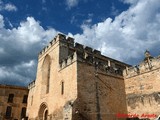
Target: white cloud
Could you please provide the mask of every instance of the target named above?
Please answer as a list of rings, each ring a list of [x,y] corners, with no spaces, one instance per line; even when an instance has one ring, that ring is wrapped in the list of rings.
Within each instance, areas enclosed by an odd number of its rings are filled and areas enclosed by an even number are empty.
[[[17,7],[14,5],[9,3],[5,5],[4,9],[8,11],[17,11]]]
[[[117,10],[115,6],[112,2],[111,11],[111,15],[115,16],[118,15],[119,12],[118,9]]]
[[[32,17],[27,17],[27,19],[26,20],[21,22],[19,26],[20,27],[9,29],[4,28],[4,22],[3,17],[4,16],[0,15],[0,53],[1,57],[0,62],[0,83],[7,83],[19,85],[27,85],[31,80],[35,78],[36,73],[37,55],[40,51],[49,41],[53,39],[53,38],[57,33],[56,29],[51,28],[46,30],[42,27],[38,21],[37,21]]]
[[[27,21],[25,21],[21,22],[19,27],[17,29],[15,28],[10,32],[12,32],[11,36],[16,39],[17,44],[18,44],[24,48],[22,49],[27,49],[29,45],[32,45],[37,43],[40,42],[44,44],[47,44],[45,43],[53,38],[53,37],[57,32],[56,30],[52,29],[44,30],[42,26],[41,27],[38,21],[37,21],[32,17],[27,17]]]
[[[0,48],[0,55],[5,53],[3,48]]]
[[[27,85],[30,80],[31,79],[27,76],[24,76],[15,72],[14,69],[13,69],[6,67],[0,67],[0,83],[3,84],[19,85]]]
[[[17,11],[17,7],[14,5],[10,3],[8,3],[4,4],[2,0],[0,0],[0,11],[4,10],[9,11]]]
[[[74,34],[68,33],[69,36],[75,37],[76,41],[94,48],[101,50],[103,54],[107,55],[107,56],[132,63],[138,62],[135,60],[142,58],[143,52],[147,49],[154,51],[159,50],[160,40],[160,4],[159,0],[138,0],[135,2],[132,0],[126,0],[124,1],[130,3],[130,8],[116,16],[114,20],[110,18],[108,18],[103,21],[93,25],[88,24],[93,20],[89,18],[83,23],[81,27],[84,33],[80,34]],[[11,83],[16,83],[17,80],[21,84],[27,84],[31,79],[35,77],[36,73],[36,64],[37,54],[47,43],[49,41],[58,33],[54,28],[51,28],[46,30],[41,26],[39,22],[32,17],[27,17],[26,20],[21,22],[17,28],[7,29],[4,26],[4,20],[2,15],[0,15],[0,52],[1,56],[0,63],[0,82],[7,80]]]
[[[3,28],[4,26],[4,22],[3,17],[4,16],[0,15],[0,28]]]
[[[67,3],[68,8],[70,8],[74,7],[78,5],[79,0],[66,0],[66,5]]]
[[[132,4],[134,4],[138,2],[140,0],[119,0],[125,3]]]
[[[90,18],[88,19],[87,19],[83,21],[83,25],[81,26],[86,25],[90,25],[92,23],[92,19]]]
[[[83,33],[81,34],[77,34],[73,35],[77,41],[83,44],[91,46],[98,49],[102,51],[102,53],[108,56],[131,63],[133,63],[137,62],[136,59],[138,59],[142,58],[143,54],[143,52],[147,49],[154,51],[159,50],[157,47],[160,45],[160,4],[159,0],[140,0],[136,2],[137,1],[134,2],[130,0],[126,0],[126,2],[129,1],[131,5],[129,9],[116,16],[114,20],[110,18],[108,18],[102,22],[96,24],[91,26],[87,24],[84,24],[80,27],[82,27]]]

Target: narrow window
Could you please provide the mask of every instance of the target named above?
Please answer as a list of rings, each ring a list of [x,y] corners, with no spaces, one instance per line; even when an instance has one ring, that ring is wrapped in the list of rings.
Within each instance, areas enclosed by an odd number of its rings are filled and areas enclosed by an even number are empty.
[[[23,103],[27,103],[27,100],[28,96],[26,95],[24,95],[23,99]]]
[[[47,86],[46,93],[49,93],[49,86],[50,74],[50,64],[48,68],[48,73],[47,78],[48,76],[47,81],[47,85],[46,88]]]
[[[31,96],[31,107],[33,103],[33,96]]]
[[[14,94],[9,94],[8,101],[8,103],[13,103]]]
[[[6,112],[6,116],[7,118],[11,117],[12,107],[11,106],[7,106]]]
[[[64,92],[64,82],[62,82],[61,85],[61,93],[63,96]]]
[[[24,106],[21,111],[21,118],[25,118],[26,114],[26,108]]]

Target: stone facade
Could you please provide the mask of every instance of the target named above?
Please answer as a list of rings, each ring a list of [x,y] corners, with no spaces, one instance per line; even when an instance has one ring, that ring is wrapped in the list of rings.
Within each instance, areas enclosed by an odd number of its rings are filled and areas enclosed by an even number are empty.
[[[27,113],[29,120],[86,120],[110,120],[117,119],[115,115],[119,112],[123,113],[127,113],[127,109],[125,99],[125,94],[123,74],[123,70],[127,67],[129,67],[129,65],[102,55],[100,51],[94,50],[88,46],[84,46],[78,43],[74,43],[74,38],[67,37],[59,33],[49,44],[49,45],[42,50],[39,54],[38,60],[37,75],[36,80],[29,85],[30,90],[28,100]]]
[[[26,117],[27,98],[28,96],[28,88],[15,86],[4,85],[0,85],[0,120],[21,120],[21,119]]]
[[[101,51],[95,50],[87,46],[84,46],[78,43],[74,43],[74,39],[66,36],[62,34],[58,34],[39,54],[38,59],[37,75],[36,80],[31,83],[28,87],[30,91],[28,96],[27,113],[29,120],[121,120],[132,117],[147,118],[151,119],[155,117],[160,114],[160,107],[158,108],[160,104],[160,91],[159,87],[160,79],[160,57],[155,58],[151,57],[148,51],[146,51],[144,61],[139,65],[134,67],[129,65],[105,56],[101,55]],[[137,114],[137,117],[132,115]]]
[[[146,56],[143,62],[136,66],[128,68],[125,70],[124,71],[125,86],[126,94],[126,100],[127,104],[128,112],[134,114],[132,113],[137,113],[139,116],[139,118],[148,118],[153,119],[160,114],[160,86],[159,88],[160,82],[160,57],[156,57],[154,58],[149,55],[150,56]],[[146,54],[148,54],[148,51],[146,51]]]

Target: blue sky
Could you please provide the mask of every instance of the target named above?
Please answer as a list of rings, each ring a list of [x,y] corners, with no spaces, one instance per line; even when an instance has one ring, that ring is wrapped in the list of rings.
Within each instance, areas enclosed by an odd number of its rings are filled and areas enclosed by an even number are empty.
[[[150,51],[153,56],[158,56],[160,52],[159,46],[160,44],[160,4],[159,0],[60,0],[38,0],[0,0],[0,84],[26,85],[34,79],[35,79],[37,63],[37,54],[59,31],[67,35],[75,38],[75,41],[94,48],[100,50],[105,55],[122,61],[133,65],[137,64],[143,60],[144,56],[144,52],[146,49]]]
[[[16,0],[8,1],[10,0],[6,0],[2,2],[5,4],[9,3],[15,6],[16,10],[14,8],[12,12],[8,12],[8,10],[1,10],[1,14],[4,15],[5,20],[6,18],[6,27],[11,27],[7,22],[8,22],[12,23],[13,27],[18,27],[19,23],[23,20],[24,20],[28,17],[34,17],[35,20],[39,21],[41,26],[43,26],[46,30],[49,26],[50,27],[56,28],[55,29],[67,34],[69,32],[73,33],[71,34],[81,33],[82,31],[80,28],[80,26],[89,19],[93,21],[90,21],[91,24],[95,24],[106,19],[106,18],[111,17],[113,18],[118,14],[129,7],[129,5],[123,3],[117,0],[109,0],[105,1],[105,0],[100,1],[92,0],[60,0],[62,1],[56,0],[39,0],[39,2],[36,1],[38,0],[20,0]]]

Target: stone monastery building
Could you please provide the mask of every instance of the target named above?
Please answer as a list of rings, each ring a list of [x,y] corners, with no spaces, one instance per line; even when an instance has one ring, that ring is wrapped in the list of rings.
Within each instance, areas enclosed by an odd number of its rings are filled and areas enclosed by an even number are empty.
[[[26,116],[27,101],[28,93],[28,88],[26,87],[22,87],[10,85],[4,85],[0,84],[0,120],[20,120],[25,118]]]
[[[58,34],[39,54],[38,59],[38,64],[37,71],[36,80],[29,84],[29,91],[27,109],[27,115],[29,120],[120,120],[128,118],[121,115],[126,114],[137,114],[136,118],[137,117],[142,118],[147,118],[152,119],[151,114],[159,115],[160,113],[160,57],[152,58],[148,51],[145,52],[145,58],[143,62],[136,66],[131,66],[127,64],[102,55],[100,51],[96,50],[86,46],[86,47],[78,43],[74,43],[74,39],[66,36],[62,34]],[[146,114],[142,116],[142,114]]]

